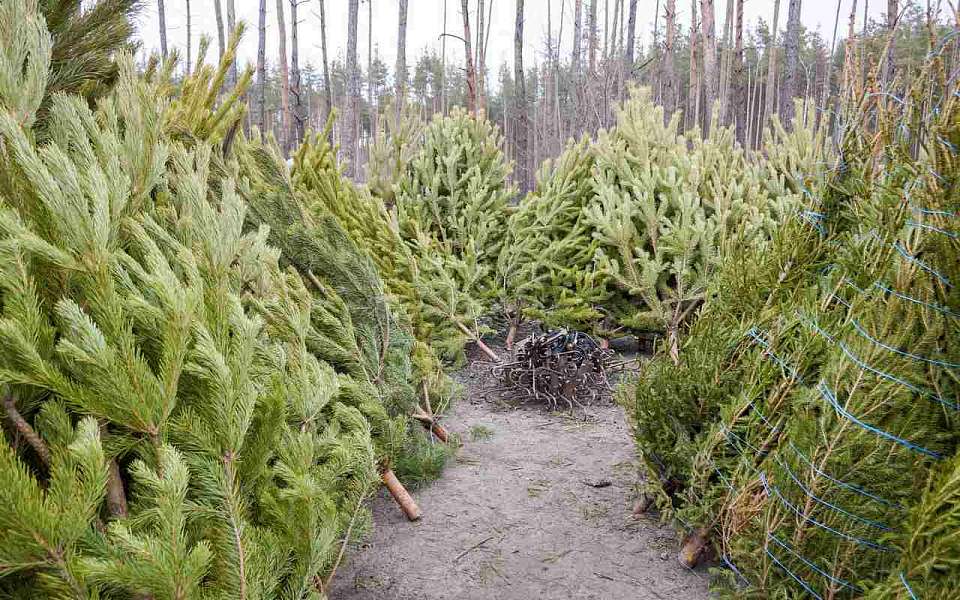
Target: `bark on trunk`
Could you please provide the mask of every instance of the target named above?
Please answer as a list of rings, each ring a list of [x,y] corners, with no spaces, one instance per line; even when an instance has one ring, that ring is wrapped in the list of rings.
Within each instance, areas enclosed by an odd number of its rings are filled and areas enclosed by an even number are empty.
[[[477,115],[477,90],[476,73],[473,58],[473,50],[471,40],[471,32],[469,16],[469,0],[461,0],[461,7],[463,19],[464,31],[463,39],[465,46],[466,76],[467,90],[467,100],[469,113],[475,116]]]
[[[700,81],[697,59],[698,37],[699,24],[697,16],[697,0],[691,0],[691,18],[689,72],[687,121],[686,128],[689,129],[699,126]]]
[[[514,45],[514,70],[516,105],[515,145],[518,185],[522,198],[530,188],[527,151],[528,131],[525,80],[522,54],[523,42],[524,10],[524,0],[516,0],[516,11]]]
[[[347,96],[346,101],[347,107],[346,122],[343,131],[343,142],[347,163],[346,171],[349,176],[354,177],[359,171],[357,161],[359,157],[357,153],[359,133],[358,97],[360,92],[360,88],[357,53],[359,0],[349,0],[347,42],[347,57],[346,61],[347,77]]]
[[[788,21],[785,45],[785,81],[783,97],[783,117],[784,127],[791,128],[794,115],[794,106],[793,99],[799,95],[799,74],[798,70],[799,55],[800,21],[801,0],[790,0],[788,11]]]
[[[278,48],[279,68],[281,80],[281,133],[280,137],[281,147],[286,155],[290,151],[291,129],[290,92],[290,82],[287,56],[284,0],[277,0]]]
[[[637,0],[630,0],[629,5],[629,12],[627,28],[626,51],[626,71],[625,75],[627,80],[631,79],[635,58],[634,54],[635,50],[636,20]]]
[[[666,0],[665,7],[665,24],[666,30],[664,52],[662,67],[661,82],[663,90],[662,99],[666,119],[668,122],[677,107],[676,94],[677,90],[676,81],[676,75],[674,71],[674,50],[675,42],[676,10],[675,0]]]
[[[599,34],[597,24],[597,4],[600,0],[590,0],[590,9],[588,15],[588,64],[590,75],[596,74],[596,55],[598,46],[597,39]]]
[[[574,7],[574,19],[573,46],[571,60],[571,64],[574,75],[580,72],[582,36],[581,24],[582,14],[582,0],[575,0]]]
[[[837,4],[835,18],[835,22],[829,56],[825,68],[825,72],[822,87],[820,103],[820,109],[818,112],[818,127],[830,127],[831,120],[827,112],[830,93],[836,42],[842,0],[837,0]]]
[[[216,19],[219,59],[222,60],[225,50],[224,27],[221,4],[219,0],[214,0],[215,17]]]
[[[301,76],[299,65],[298,20],[297,8],[299,0],[290,0],[291,32],[291,95],[293,102],[294,137],[292,147],[297,147],[304,139],[307,116],[306,107],[302,93]]]
[[[226,0],[227,20],[227,28],[229,32],[228,37],[233,35],[236,28],[235,3],[234,0]],[[231,90],[236,85],[238,77],[237,64],[236,57],[234,57],[230,67],[228,83]]]
[[[406,51],[406,37],[408,4],[408,0],[399,0],[399,19],[397,48],[395,92],[396,115],[398,124],[403,104],[405,103],[407,73],[405,53]]]
[[[164,0],[158,0],[158,7],[159,27],[161,50],[161,56],[165,59],[168,53],[167,37],[167,33],[165,17],[165,7]]]
[[[705,137],[713,126],[712,117],[715,103],[718,98],[717,48],[716,44],[714,0],[700,0],[703,43],[703,72],[705,80],[706,104],[704,114],[705,120],[704,133]]]
[[[258,30],[258,48],[256,72],[257,82],[255,116],[255,123],[260,133],[261,140],[265,140],[265,93],[266,83],[265,56],[266,34],[266,0],[260,0],[259,7]]]
[[[192,26],[191,17],[191,11],[190,0],[186,0],[185,4],[186,16],[186,72],[187,74],[191,73],[192,61],[192,55],[191,24]]]
[[[743,36],[744,0],[736,0],[736,4],[734,20],[734,44],[733,67],[733,92],[731,114],[735,122],[737,138],[741,145],[746,145],[746,129],[748,105],[746,86],[746,82],[744,78],[744,53]]]
[[[897,24],[899,13],[899,7],[898,0],[888,0],[886,20],[887,18],[888,40],[888,46],[884,71],[883,82],[884,86],[892,82],[895,76],[895,31]]]
[[[325,119],[329,119],[332,112],[332,92],[330,80],[329,67],[327,49],[326,27],[325,0],[320,0],[319,4],[320,10],[320,27],[321,47],[323,67],[324,89]],[[331,127],[328,137],[328,141],[333,145],[333,131]]]
[[[778,25],[780,0],[775,0],[774,7],[774,14],[771,29],[771,35],[770,46],[767,50],[768,58],[768,62],[767,83],[765,95],[765,107],[763,113],[761,122],[758,128],[758,134],[767,124],[769,119],[773,116],[774,112],[775,87],[776,83],[776,37]]]

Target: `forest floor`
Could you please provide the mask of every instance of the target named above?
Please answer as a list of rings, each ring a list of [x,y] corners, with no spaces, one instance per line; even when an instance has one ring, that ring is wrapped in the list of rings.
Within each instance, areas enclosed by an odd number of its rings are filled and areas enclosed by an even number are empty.
[[[455,376],[464,386],[463,396],[444,419],[445,427],[460,436],[463,444],[438,481],[411,491],[424,514],[420,522],[409,523],[384,489],[370,502],[374,528],[348,555],[333,581],[331,600],[521,600],[546,598],[587,600],[708,599],[707,572],[687,570],[677,562],[678,539],[671,528],[659,525],[655,515],[631,516],[637,478],[634,446],[621,408],[611,403],[591,406],[572,413],[553,413],[531,405],[513,406],[490,391],[489,364],[477,359]]]

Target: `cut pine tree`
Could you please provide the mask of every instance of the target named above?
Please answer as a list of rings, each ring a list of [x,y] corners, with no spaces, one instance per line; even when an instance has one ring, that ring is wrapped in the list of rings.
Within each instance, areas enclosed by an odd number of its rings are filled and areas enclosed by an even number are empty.
[[[420,509],[412,497],[399,480],[390,468],[386,468],[381,475],[381,479],[409,521],[417,521],[421,518],[422,514]]]

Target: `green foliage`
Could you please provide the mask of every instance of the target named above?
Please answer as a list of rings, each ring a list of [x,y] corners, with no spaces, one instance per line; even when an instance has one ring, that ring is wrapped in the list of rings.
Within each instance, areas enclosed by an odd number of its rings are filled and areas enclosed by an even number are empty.
[[[940,110],[924,114],[917,105],[894,106],[869,97],[849,119],[833,170],[820,167],[810,138],[795,126],[792,134],[775,127],[767,169],[782,176],[765,178],[765,187],[803,195],[803,209],[780,224],[770,242],[757,249],[746,246],[726,255],[709,289],[706,303],[675,357],[660,353],[645,369],[630,409],[651,498],[684,532],[706,531],[720,557],[738,570],[723,571],[717,587],[721,594],[740,597],[949,597],[954,591],[955,540],[939,527],[956,519],[953,474],[960,438],[957,426],[958,304],[952,282],[960,275],[960,247],[955,236],[958,104],[951,92],[932,95]],[[925,141],[916,146],[899,123],[917,122]]]
[[[380,463],[400,460],[414,450],[427,457],[415,473],[436,473],[443,461],[416,446],[408,417],[424,382],[437,387],[439,376],[422,370],[427,360],[385,297],[377,269],[333,216],[309,210],[309,191],[295,187],[275,149],[249,142],[238,134],[243,89],[217,100],[238,37],[219,67],[203,67],[179,85],[172,83],[169,64],[138,77],[129,54],[118,58],[118,85],[92,109],[79,95],[57,95],[49,101],[42,137],[33,128],[50,71],[50,37],[30,0],[0,3],[1,14],[18,18],[0,25],[0,336],[0,378],[9,422],[0,445],[0,491],[4,543],[0,553],[0,596],[52,598],[323,598],[322,578],[333,568],[346,534],[376,482]]]

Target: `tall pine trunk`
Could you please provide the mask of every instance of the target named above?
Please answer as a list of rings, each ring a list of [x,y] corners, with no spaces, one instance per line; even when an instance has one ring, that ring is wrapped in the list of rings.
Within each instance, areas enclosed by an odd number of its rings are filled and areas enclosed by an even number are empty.
[[[225,52],[224,25],[220,0],[214,0],[214,4],[217,32],[219,58],[221,61]]]
[[[329,119],[333,111],[332,90],[330,79],[329,66],[327,48],[326,25],[325,0],[320,0],[319,4],[320,10],[320,26],[321,48],[323,67],[324,89],[324,97],[325,119]],[[328,140],[333,146],[333,131],[331,127]]]
[[[186,72],[188,75],[191,71],[192,65],[192,43],[191,36],[192,32],[191,11],[190,0],[185,0],[186,20]]]
[[[581,61],[581,51],[582,39],[581,35],[582,3],[583,0],[574,0],[574,21],[573,46],[571,58],[571,65],[573,73],[576,75],[580,73]]]
[[[598,35],[599,35],[597,23],[597,4],[600,0],[590,0],[590,9],[588,15],[588,61],[589,73],[593,76],[596,72],[596,55],[598,47]]]
[[[407,75],[406,58],[406,37],[408,6],[408,0],[399,0],[399,5],[398,32],[395,86],[395,103],[396,115],[398,123],[403,105],[405,102]]]
[[[899,7],[898,0],[888,0],[887,7],[887,12],[888,46],[883,78],[883,83],[885,86],[893,82],[895,75],[895,31],[897,24],[899,12]]]
[[[477,108],[478,114],[484,112],[485,102],[485,69],[484,46],[484,32],[485,24],[484,17],[485,5],[484,0],[477,0],[477,23],[475,57],[475,74],[476,96]]]
[[[284,0],[277,0],[278,48],[279,68],[281,80],[281,125],[282,129],[280,134],[281,146],[285,154],[289,152],[291,145],[290,80],[287,56]]]
[[[158,0],[158,9],[159,27],[161,50],[161,56],[165,59],[168,53],[167,36],[167,32],[165,16],[165,7],[164,0]]]
[[[733,86],[733,106],[731,110],[732,117],[735,121],[737,138],[741,145],[747,145],[746,127],[748,116],[748,101],[746,87],[746,82],[744,78],[744,55],[743,32],[744,10],[744,0],[736,0],[734,23]]]
[[[831,78],[833,70],[836,43],[842,0],[837,0],[835,19],[831,45],[824,76],[823,85],[821,93],[819,116],[819,123],[818,127],[830,127],[831,119],[827,112],[831,87]]]
[[[721,123],[725,126],[730,124],[732,116],[732,98],[733,88],[732,83],[733,73],[734,51],[732,39],[734,35],[734,0],[727,0],[725,14],[721,55],[721,65],[720,96],[721,108],[720,113]]]
[[[763,129],[774,113],[774,108],[776,77],[776,37],[778,28],[780,0],[774,0],[774,14],[771,29],[771,36],[769,48],[767,49],[768,59],[768,63],[767,82],[765,96],[765,103],[761,121],[758,128],[758,135]]]
[[[636,16],[637,8],[637,0],[629,0],[629,12],[627,28],[626,51],[626,80],[631,79],[634,65],[635,57]]]
[[[699,113],[699,107],[701,91],[700,87],[701,83],[699,75],[697,60],[697,55],[699,22],[697,16],[697,0],[691,0],[690,56],[689,61],[688,106],[686,128],[689,129],[698,126],[700,122]]]
[[[714,0],[701,0],[701,29],[703,41],[703,73],[706,81],[705,90],[706,104],[704,112],[704,135],[708,134],[713,125],[712,118],[714,104],[718,98],[718,85],[719,81],[717,69],[717,51],[715,27],[715,21]]]
[[[473,58],[473,51],[471,41],[471,30],[469,16],[469,4],[468,0],[461,0],[461,5],[463,20],[464,32],[463,39],[465,46],[466,78],[467,88],[467,100],[469,113],[475,116],[477,115],[477,86],[476,73]]]
[[[801,0],[789,0],[787,32],[785,43],[785,81],[782,108],[784,126],[790,128],[794,114],[794,108],[793,99],[799,95],[799,55],[800,21]]]
[[[666,29],[664,51],[660,79],[663,90],[662,99],[666,119],[669,120],[677,107],[677,93],[676,76],[674,64],[676,17],[676,0],[666,0],[665,7],[665,25]]]
[[[258,32],[258,48],[256,72],[257,82],[255,117],[255,123],[260,132],[261,140],[265,139],[266,132],[265,111],[266,69],[265,57],[266,35],[266,0],[260,0],[259,5]]]
[[[226,0],[227,20],[227,28],[229,32],[228,37],[233,34],[236,28],[236,21],[235,4],[234,0]],[[231,63],[228,82],[231,89],[236,85],[238,77],[237,64],[237,60],[235,56]]]
[[[357,51],[358,37],[358,22],[359,0],[349,0],[347,42],[347,57],[346,61],[347,77],[347,109],[346,113],[347,121],[344,128],[343,144],[346,155],[348,176],[355,177],[359,172],[358,157],[359,133],[359,120],[358,99],[360,92],[360,82]]]
[[[527,151],[528,137],[528,131],[525,80],[522,55],[523,44],[524,0],[516,0],[516,11],[514,45],[514,68],[516,113],[515,136],[515,146],[517,170],[517,179],[522,197],[530,189],[529,178],[529,167]]]
[[[298,23],[298,6],[299,0],[290,0],[291,30],[291,96],[293,100],[294,137],[292,147],[296,147],[303,141],[305,133],[307,114],[301,83],[301,74],[299,64]]]

